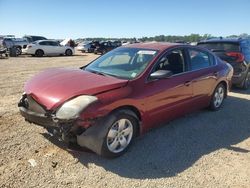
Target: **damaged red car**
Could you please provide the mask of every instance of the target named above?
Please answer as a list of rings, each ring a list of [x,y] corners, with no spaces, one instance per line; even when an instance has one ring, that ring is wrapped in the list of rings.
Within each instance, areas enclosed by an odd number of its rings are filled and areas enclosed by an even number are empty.
[[[218,58],[211,52],[202,48],[179,44],[167,43],[139,43],[117,48],[96,59],[87,66],[76,69],[60,68],[47,70],[35,76],[25,84],[24,93],[18,104],[21,114],[27,121],[44,127],[55,132],[66,142],[74,143],[87,148],[105,157],[118,157],[126,151],[135,137],[165,122],[199,109],[208,107],[213,110],[219,110],[230,88],[233,71],[232,67]]]

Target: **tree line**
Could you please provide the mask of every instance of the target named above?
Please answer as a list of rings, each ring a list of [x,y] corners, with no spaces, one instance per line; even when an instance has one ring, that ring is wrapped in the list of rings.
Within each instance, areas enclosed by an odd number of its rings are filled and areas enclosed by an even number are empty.
[[[96,38],[85,38],[85,40],[93,41],[94,40],[102,41],[105,40],[116,40],[133,41],[138,40],[144,42],[148,41],[167,42],[184,42],[188,43],[202,41],[200,40],[205,40],[213,38],[218,38],[221,36],[214,36],[210,34],[206,34],[202,35],[198,34],[192,34],[183,36],[175,35],[159,35],[152,37],[133,38],[104,38],[100,37]],[[250,38],[250,35],[246,34],[248,33],[244,33],[239,35],[234,35],[226,36],[226,38],[240,38],[238,37],[246,38]]]

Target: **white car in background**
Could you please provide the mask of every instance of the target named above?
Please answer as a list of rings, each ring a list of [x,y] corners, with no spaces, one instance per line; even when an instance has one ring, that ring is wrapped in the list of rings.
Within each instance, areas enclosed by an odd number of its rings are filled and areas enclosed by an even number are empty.
[[[27,47],[22,49],[22,53],[27,54],[34,55],[40,57],[44,56],[45,55],[51,56],[56,55],[65,55],[70,56],[74,54],[74,49],[69,46],[64,46],[60,45],[57,41],[51,40],[41,40],[34,42],[27,45]]]

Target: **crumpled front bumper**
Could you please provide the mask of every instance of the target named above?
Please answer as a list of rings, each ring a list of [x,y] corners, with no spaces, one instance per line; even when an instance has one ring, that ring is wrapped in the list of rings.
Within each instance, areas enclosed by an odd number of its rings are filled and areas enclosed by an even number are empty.
[[[21,114],[25,119],[26,121],[39,125],[47,127],[48,126],[57,126],[55,122],[53,120],[51,113],[50,113],[41,105],[34,100],[31,96],[24,94],[23,95],[18,104],[19,110]]]
[[[51,117],[47,116],[44,114],[42,114],[35,112],[29,110],[24,107],[20,106],[19,109],[19,110],[21,114],[25,119],[27,121],[31,123],[32,123],[46,127],[57,127],[57,124],[53,121]]]
[[[45,110],[47,109],[40,104],[35,101],[31,96],[24,94],[20,100],[18,104],[19,110],[21,114],[27,122],[36,124],[41,126],[47,129],[47,130],[66,142],[76,142],[76,137],[75,135],[77,131],[81,133],[84,129],[85,128],[79,126],[75,121],[75,120],[64,121],[60,121],[57,119],[55,119],[55,115],[51,111]]]
[[[53,113],[47,110],[41,105],[34,100],[31,96],[24,94],[18,104],[19,110],[21,114],[29,123],[33,123],[41,126],[45,128],[49,131],[54,130],[52,131],[57,131],[55,136],[59,136],[63,141],[68,142],[74,142],[83,147],[88,148],[97,153],[101,152],[102,145],[100,145],[101,141],[105,137],[104,133],[106,132],[106,128],[103,124],[103,118],[98,118],[90,123],[93,125],[86,129],[80,124],[76,121],[66,121],[62,122],[55,119]]]

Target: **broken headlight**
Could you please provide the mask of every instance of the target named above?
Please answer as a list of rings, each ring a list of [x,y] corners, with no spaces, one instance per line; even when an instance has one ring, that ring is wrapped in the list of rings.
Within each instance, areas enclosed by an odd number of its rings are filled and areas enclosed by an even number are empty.
[[[79,117],[80,112],[84,110],[87,106],[96,101],[97,101],[97,97],[93,96],[85,95],[81,95],[66,102],[57,110],[56,114],[56,118],[66,120],[74,119],[78,117]]]

